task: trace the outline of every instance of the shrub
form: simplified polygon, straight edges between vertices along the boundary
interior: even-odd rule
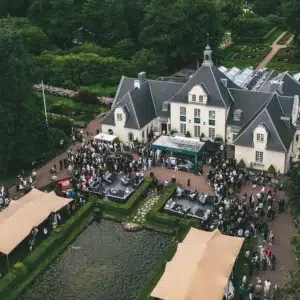
[[[81,89],[78,94],[78,100],[83,103],[86,104],[99,104],[99,100],[98,100],[96,95],[92,94],[87,91],[83,89]]]
[[[22,263],[21,262],[17,262],[13,267],[13,269],[15,272],[18,278],[21,278],[27,275],[28,271],[27,267]]]
[[[246,166],[244,161],[243,160],[242,158],[238,164],[238,167],[242,169],[244,169]]]
[[[89,73],[90,72],[85,71],[81,73],[80,78],[81,82],[83,85],[87,85],[88,86],[93,84],[93,79]]]
[[[273,165],[269,165],[271,166],[268,168],[268,173],[274,175],[276,174],[276,170]]]
[[[67,139],[67,137],[63,131],[63,130],[56,128],[49,127],[48,130],[48,135],[49,139],[50,147],[56,148],[60,146],[60,140],[62,140],[62,138],[65,142]]]
[[[223,141],[222,137],[217,137],[213,140],[218,143],[222,143]]]
[[[50,127],[62,130],[66,135],[70,135],[72,131],[72,126],[76,125],[75,124],[74,120],[66,116],[50,113],[47,114],[48,122],[48,123]]]
[[[62,85],[61,85],[62,87],[67,89],[74,90],[76,89],[76,86],[73,81],[69,79],[69,80],[64,81]]]
[[[186,137],[190,138],[191,136],[191,134],[188,130],[185,135],[185,137]]]

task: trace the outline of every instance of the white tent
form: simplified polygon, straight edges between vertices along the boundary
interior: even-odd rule
[[[97,135],[93,138],[96,140],[108,142],[110,142],[114,141],[117,137],[117,136],[107,134],[101,133]]]

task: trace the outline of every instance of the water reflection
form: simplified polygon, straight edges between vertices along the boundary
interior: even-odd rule
[[[158,257],[164,252],[171,241],[172,237],[164,234],[145,230],[135,233],[125,232],[119,224],[109,221],[102,220],[100,224],[94,223],[83,232],[74,242],[25,292],[19,299],[22,300],[74,300],[132,300],[136,298],[138,291],[146,280]]]

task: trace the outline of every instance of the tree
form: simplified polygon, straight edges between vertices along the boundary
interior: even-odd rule
[[[291,168],[288,173],[288,177],[286,181],[284,183],[284,188],[286,192],[286,195],[289,200],[289,203],[292,209],[292,213],[298,215],[300,214],[300,200],[299,202],[300,196],[300,168],[299,166],[295,168]]]
[[[145,19],[143,23],[143,29],[141,33],[141,42],[145,48],[151,48],[156,52],[162,54],[165,58],[170,71],[181,67],[187,63],[192,62],[202,57],[203,50],[206,45],[207,32],[211,37],[210,43],[213,48],[218,48],[223,35],[221,24],[221,13],[215,1],[210,2],[202,0],[197,1],[193,0],[153,0],[146,8]]]
[[[10,30],[18,31],[20,35],[24,40],[24,44],[27,51],[33,54],[37,55],[41,53],[42,51],[51,49],[52,47],[51,43],[49,39],[45,33],[39,28],[31,23],[28,19],[24,18],[14,18],[9,17],[5,18],[0,18],[0,28],[6,28]]]
[[[243,14],[243,1],[241,0],[220,0],[221,10],[223,20],[223,24],[229,27],[229,29],[232,22],[232,21],[239,17]]]
[[[253,1],[253,11],[257,14],[261,16],[266,16],[272,14],[276,15],[278,10],[279,9],[281,4],[281,0],[257,0]]]
[[[114,51],[116,57],[126,59],[130,59],[136,52],[136,46],[133,39],[123,39],[115,46]]]
[[[282,7],[283,13],[286,19],[287,24],[290,30],[295,36],[296,39],[299,36],[300,32],[300,0],[289,0],[288,2],[284,3]]]
[[[0,137],[1,141],[0,150],[0,170],[3,172],[12,172],[22,167],[28,167],[34,159],[38,158],[45,149],[47,142],[47,130],[43,113],[43,107],[42,103],[37,101],[32,92],[32,66],[30,58],[25,50],[24,42],[20,32],[14,30],[14,24],[10,27],[0,28],[0,51],[1,55],[0,64],[0,116]]]

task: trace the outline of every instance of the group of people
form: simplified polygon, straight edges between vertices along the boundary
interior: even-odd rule
[[[9,204],[10,202],[9,193],[7,189],[3,186],[0,186],[0,211],[1,211],[6,208]]]
[[[245,193],[240,196],[234,196],[240,192],[243,185],[248,184],[249,174],[237,166],[236,162],[232,159],[224,159],[215,164],[214,169],[210,170],[207,175],[207,182],[214,188],[216,195],[221,199],[199,224],[201,229],[210,230],[218,228],[225,234],[249,239],[253,237],[258,239],[260,243],[259,247],[252,253],[246,250],[245,257],[245,261],[248,267],[248,276],[257,275],[269,269],[274,271],[276,267],[276,257],[271,248],[275,237],[273,230],[269,228],[269,224],[275,219],[277,213],[284,213],[285,206],[285,202],[283,198],[278,199],[278,193],[276,188],[273,189],[265,187],[263,178],[267,175],[261,172],[260,186],[255,182],[251,186],[253,192],[249,194]],[[256,285],[252,284],[247,285],[247,281],[243,282],[240,288],[241,299],[244,299],[247,294],[250,300],[254,300],[265,299],[264,297],[270,297],[268,299],[273,299],[271,294],[271,284],[269,280],[265,280],[264,286],[259,278]]]

